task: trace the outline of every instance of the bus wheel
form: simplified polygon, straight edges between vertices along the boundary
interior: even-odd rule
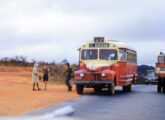
[[[108,94],[110,95],[114,95],[115,93],[115,86],[113,81],[111,84],[111,85],[108,86]]]
[[[76,87],[77,93],[81,95],[82,93],[83,95],[84,86],[82,85],[76,85]]]
[[[98,93],[102,92],[102,88],[100,87],[94,87],[94,91],[96,92],[100,92]]]
[[[122,86],[123,92],[128,92],[128,87],[127,86],[123,86],[123,88]]]
[[[161,88],[162,84],[161,86],[162,82],[161,84],[161,78],[159,76],[157,86],[157,92],[160,93],[161,93]]]
[[[163,80],[163,93],[165,93],[165,77]]]
[[[149,85],[148,81],[147,83],[146,81],[146,85]]]
[[[132,85],[128,85],[127,87],[127,91],[130,92],[132,91]]]
[[[165,86],[163,86],[163,93],[165,93]]]
[[[161,93],[161,86],[159,84],[157,87],[157,92],[160,93]]]

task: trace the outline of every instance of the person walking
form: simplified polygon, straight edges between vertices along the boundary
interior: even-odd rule
[[[39,81],[40,75],[39,77],[38,66],[40,66],[36,63],[35,63],[33,68],[32,75],[33,91],[37,90],[35,88],[36,85],[39,92],[41,89],[39,87]]]
[[[71,68],[69,63],[66,63],[65,66],[66,66],[66,70],[60,75],[64,76],[66,73],[66,77],[65,82],[68,88],[68,91],[72,91],[72,87],[70,81],[72,78],[72,72],[73,74],[72,68]]]
[[[45,65],[43,68],[43,80],[45,85],[45,89],[43,90],[47,90],[47,84],[49,77],[49,68]]]

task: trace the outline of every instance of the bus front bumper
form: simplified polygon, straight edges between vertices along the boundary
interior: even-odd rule
[[[112,81],[108,81],[94,80],[89,80],[91,81],[87,80],[74,80],[73,82],[74,84],[87,85],[107,85],[112,83]]]

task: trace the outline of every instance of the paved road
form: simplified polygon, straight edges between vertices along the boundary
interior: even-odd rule
[[[28,114],[35,115],[41,115],[45,113],[53,111],[55,107],[59,107],[67,105],[72,105],[75,110],[73,117],[84,118],[82,119],[92,120],[90,119],[99,120],[165,120],[165,94],[161,94],[156,92],[156,86],[154,85],[138,85],[133,87],[133,91],[130,93],[123,93],[121,89],[117,89],[116,91],[116,95],[114,96],[107,96],[106,92],[103,92],[103,94],[100,94],[92,93],[70,101],[66,102],[63,103],[58,106],[54,105],[47,108],[36,111],[34,111]]]

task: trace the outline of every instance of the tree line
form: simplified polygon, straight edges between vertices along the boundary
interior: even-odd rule
[[[42,61],[38,61],[34,59],[31,59],[29,62],[26,56],[15,56],[13,57],[4,57],[0,59],[0,65],[11,66],[18,66],[27,67],[31,67],[35,64],[33,63],[37,63],[35,62],[39,63],[41,65],[54,65],[57,63],[54,61],[50,62]],[[64,58],[59,64],[64,64],[68,62],[68,60]]]

